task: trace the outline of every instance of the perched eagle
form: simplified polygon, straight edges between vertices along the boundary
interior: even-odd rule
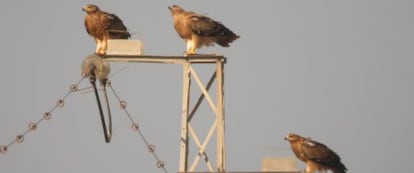
[[[325,145],[316,141],[314,141],[309,138],[305,138],[300,136],[296,134],[288,134],[284,139],[289,141],[293,152],[300,160],[306,163],[306,167],[305,172],[308,173],[313,173],[317,171],[324,172],[330,170],[334,173],[346,173],[347,169],[343,163],[341,162],[341,158],[333,151]]]
[[[186,49],[185,54],[188,55],[195,54],[195,50],[203,45],[207,46],[211,46],[215,43],[223,47],[230,47],[229,43],[231,43],[240,37],[234,33],[224,25],[206,16],[201,15],[194,12],[186,11],[177,5],[173,5],[168,7],[172,14],[174,27],[176,31],[181,38],[185,40],[186,45]]]
[[[101,10],[98,6],[90,4],[86,4],[82,10],[86,12],[86,14],[84,22],[87,33],[91,36],[95,38],[96,46],[96,54],[100,55],[104,55],[106,53],[107,43],[107,39],[126,39],[130,38],[130,34],[127,30],[121,19],[114,14],[111,14]]]

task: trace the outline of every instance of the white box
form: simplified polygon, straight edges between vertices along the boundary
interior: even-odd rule
[[[140,40],[135,40],[117,39],[109,39],[107,43],[107,46],[106,55],[143,55],[143,42]]]

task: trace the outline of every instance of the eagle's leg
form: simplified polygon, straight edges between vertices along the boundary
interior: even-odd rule
[[[313,163],[309,163],[309,162],[306,164],[305,173],[315,173],[316,171],[315,165]]]
[[[193,40],[186,40],[186,50],[184,54],[185,55],[194,55],[195,53],[195,49]]]
[[[193,34],[191,40],[190,50],[190,54],[195,55],[196,53],[196,48],[198,48],[200,43],[200,37],[195,34]]]
[[[106,54],[107,46],[107,41],[108,39],[105,35],[101,42],[101,48],[99,54],[100,55],[105,55]]]
[[[96,48],[95,53],[98,54],[101,46],[101,41],[99,39],[95,38]]]

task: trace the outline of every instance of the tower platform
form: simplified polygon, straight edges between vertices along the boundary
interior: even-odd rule
[[[178,64],[183,64],[188,62],[191,63],[215,63],[218,61],[225,63],[226,63],[226,59],[223,55],[209,54],[201,54],[185,56],[176,56],[154,55],[121,55],[123,54],[116,55],[110,54],[112,55],[107,55],[103,57],[103,61],[108,62],[132,62],[153,63],[157,63]]]

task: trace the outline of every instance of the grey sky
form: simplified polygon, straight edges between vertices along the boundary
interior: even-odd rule
[[[325,143],[339,154],[351,173],[371,172],[412,172],[414,137],[412,124],[414,111],[414,67],[413,51],[414,45],[414,1],[359,1],[355,0],[347,1],[188,1],[85,1],[81,0],[63,1],[17,1],[5,0],[0,2],[0,19],[2,23],[0,48],[3,61],[0,65],[1,95],[0,145],[7,144],[26,129],[29,122],[38,120],[47,111],[67,92],[69,85],[79,80],[81,61],[94,50],[94,42],[85,32],[81,7],[87,3],[97,4],[104,10],[118,14],[132,32],[137,33],[133,37],[143,39],[145,54],[180,55],[186,46],[173,30],[168,5],[178,4],[185,9],[200,12],[224,23],[242,37],[227,48],[216,47],[200,49],[199,53],[217,53],[225,55],[228,59],[225,69],[225,77],[227,162],[229,171],[259,171],[263,147],[287,147],[288,143],[282,139],[288,132],[294,132]],[[24,143],[15,145],[5,155],[0,153],[0,172],[158,172],[153,159],[147,152],[143,143],[130,129],[129,121],[122,112],[114,107],[114,136],[110,145],[104,142],[95,100],[92,92],[83,94],[73,94],[67,100],[64,107],[55,111],[51,120],[42,123],[36,131],[26,136]],[[128,102],[128,108],[150,142],[156,145],[159,157],[165,161],[168,172],[176,172],[178,167],[182,69],[180,65],[111,63],[113,72],[120,71],[110,78],[119,95]],[[205,77],[210,74],[211,69],[202,66],[200,73]],[[212,118],[200,116],[196,121],[200,125]],[[203,110],[208,117],[208,111],[204,105]],[[81,86],[89,85],[85,80]]]

